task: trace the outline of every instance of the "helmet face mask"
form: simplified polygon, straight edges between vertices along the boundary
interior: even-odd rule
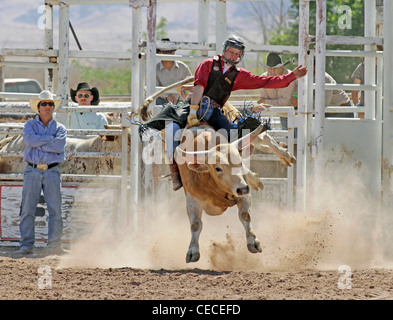
[[[223,52],[223,58],[224,62],[229,64],[234,65],[238,64],[242,59],[244,55],[244,52],[245,48],[244,41],[239,37],[234,35],[230,35],[225,41],[223,45],[224,45]],[[226,50],[230,47],[241,51],[241,55],[239,57],[236,61],[232,61],[224,57]]]

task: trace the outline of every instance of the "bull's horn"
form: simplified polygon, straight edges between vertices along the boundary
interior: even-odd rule
[[[264,127],[263,124],[260,124],[256,129],[245,136],[231,143],[232,146],[237,148],[239,151],[248,146],[262,131]]]
[[[202,159],[200,158],[204,157],[204,163],[207,163],[207,158],[209,154],[209,150],[197,151],[187,151],[183,150],[178,147],[176,149],[176,153],[175,159],[178,164],[181,164],[185,162],[193,163],[197,163],[197,158]]]
[[[190,76],[186,78],[168,86],[163,88],[160,90],[154,93],[145,99],[142,104],[138,111],[139,115],[140,113],[142,118],[145,122],[149,117],[148,110],[149,106],[154,100],[167,91],[171,90],[172,89],[176,89],[181,88],[181,86],[190,82],[194,81],[194,76]]]

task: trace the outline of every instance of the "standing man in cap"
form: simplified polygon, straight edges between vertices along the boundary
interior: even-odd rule
[[[108,121],[104,113],[98,112],[91,112],[87,113],[71,113],[71,129],[105,129],[105,125],[108,125]],[[80,106],[98,105],[100,100],[99,99],[99,92],[96,87],[90,88],[87,82],[83,82],[78,84],[76,90],[70,89],[70,96],[72,101],[77,103]]]
[[[156,70],[156,79],[157,77],[156,85],[162,87],[166,87],[172,84],[182,80],[192,75],[190,70],[188,66],[184,63],[180,61],[172,60],[163,60],[157,63]],[[170,93],[164,96],[157,98],[156,103],[159,105],[163,105],[169,101],[176,105],[178,101],[182,99],[180,95],[176,93]],[[176,50],[170,49],[165,49],[157,48],[157,54],[166,54],[171,55],[175,54]],[[169,42],[170,40],[169,38],[165,38],[160,41]]]
[[[26,145],[24,153],[24,159],[27,163],[24,173],[24,179],[22,195],[21,216],[19,226],[21,238],[20,243],[20,249],[14,253],[22,256],[33,253],[33,249],[35,241],[35,213],[42,189],[49,214],[48,227],[48,241],[47,246],[49,254],[62,254],[67,252],[62,247],[61,240],[63,225],[61,208],[62,210],[61,182],[59,166],[65,162],[66,128],[61,124],[53,119],[53,112],[57,109],[60,104],[60,100],[54,98],[51,92],[45,90],[40,93],[39,99],[30,100],[30,105],[33,111],[38,114],[35,118],[26,122],[24,126],[23,138]]]
[[[260,99],[258,100],[258,104],[265,104],[273,106],[292,106],[297,107],[297,100],[294,95],[297,93],[297,81],[292,81],[287,87],[283,88],[261,88]],[[267,61],[265,66],[267,70],[262,76],[280,76],[289,74],[292,71],[284,67],[291,62],[289,61],[283,62],[281,56],[275,52],[271,52],[267,57]],[[287,118],[281,116],[280,118],[281,125],[283,130],[288,130]],[[262,110],[254,107],[253,112],[261,111]]]

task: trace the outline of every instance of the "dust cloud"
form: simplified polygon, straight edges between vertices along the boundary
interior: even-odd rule
[[[254,202],[251,208],[251,217],[254,230],[262,245],[262,253],[256,254],[248,253],[244,229],[238,218],[236,206],[230,209],[220,216],[212,217],[202,214],[203,228],[200,238],[200,261],[189,265],[184,261],[191,237],[189,223],[185,206],[185,196],[182,190],[175,193],[164,186],[157,192],[158,196],[134,212],[116,218],[113,213],[95,211],[94,214],[86,214],[89,218],[89,232],[72,243],[71,253],[62,259],[59,267],[128,267],[148,269],[211,269],[219,271],[284,271],[314,269],[336,269],[343,264],[353,268],[384,267],[383,252],[383,228],[387,227],[383,222],[383,213],[379,204],[367,188],[367,173],[358,171],[358,175],[348,174],[351,170],[343,166],[330,171],[317,190],[309,189],[306,212],[295,212],[264,203]]]

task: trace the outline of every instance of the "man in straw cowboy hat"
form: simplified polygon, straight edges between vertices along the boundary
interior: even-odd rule
[[[100,112],[93,112],[83,113],[77,112],[71,114],[71,129],[105,129],[105,125],[108,125],[108,121],[104,113]],[[99,97],[99,90],[95,87],[90,88],[89,83],[83,82],[78,84],[76,89],[70,89],[70,96],[72,101],[76,103],[80,106],[98,105],[100,100]]]
[[[297,81],[292,81],[287,87],[281,88],[262,88],[260,92],[260,98],[258,101],[259,104],[264,104],[272,106],[297,106],[297,101],[294,96],[297,91]],[[266,65],[264,65],[267,71],[261,75],[264,76],[281,76],[286,75],[292,72],[292,71],[284,67],[290,63],[290,61],[283,62],[281,56],[275,52],[271,52],[267,57]],[[280,118],[281,125],[284,130],[288,129],[287,124],[287,118],[281,117]],[[253,112],[262,111],[254,108]]]
[[[24,153],[24,159],[27,163],[24,173],[24,178],[22,194],[22,201],[19,228],[21,237],[20,244],[20,248],[15,254],[24,256],[33,253],[33,249],[35,241],[35,213],[42,189],[49,214],[48,229],[48,241],[47,246],[49,254],[62,254],[66,252],[61,245],[61,240],[63,225],[61,207],[62,203],[61,188],[61,180],[60,176],[59,165],[65,162],[66,128],[61,124],[53,119],[53,112],[57,109],[60,104],[60,100],[55,98],[50,91],[45,90],[40,93],[38,99],[30,100],[30,105],[32,109],[37,115],[34,119],[27,121],[24,126],[23,137],[26,147]]]

